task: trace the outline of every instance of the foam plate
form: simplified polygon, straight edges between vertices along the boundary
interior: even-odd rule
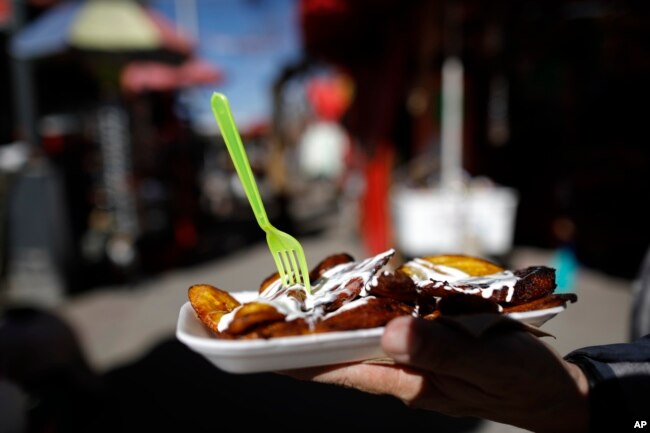
[[[292,369],[326,365],[385,357],[379,344],[384,327],[377,328],[299,336],[284,337],[265,340],[223,340],[215,338],[197,317],[190,303],[186,302],[180,310],[176,333],[178,339],[194,351],[203,355],[218,368],[231,373],[251,373]],[[541,325],[566,308],[560,306],[547,309],[509,314],[511,318],[536,326]],[[257,292],[237,292],[231,294],[241,302],[247,302],[257,297]]]

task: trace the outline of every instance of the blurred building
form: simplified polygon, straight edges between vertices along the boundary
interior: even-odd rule
[[[633,276],[638,271],[642,257],[650,242],[650,231],[640,204],[650,182],[650,152],[647,144],[643,107],[650,95],[650,86],[646,80],[650,50],[648,39],[649,9],[644,2],[556,1],[481,1],[402,2],[390,0],[371,2],[301,0],[306,51],[316,58],[336,64],[350,72],[356,82],[356,94],[346,120],[352,135],[378,165],[386,142],[396,152],[395,165],[420,162],[411,182],[427,184],[436,173],[440,128],[440,71],[444,59],[451,55],[461,58],[465,70],[464,89],[463,166],[470,176],[487,176],[500,184],[516,188],[520,194],[515,243],[552,248],[564,245],[574,249],[583,264],[615,274]]]

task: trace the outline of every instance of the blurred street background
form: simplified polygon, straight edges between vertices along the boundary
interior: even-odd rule
[[[576,292],[580,300],[544,326],[556,339],[546,339],[562,354],[587,345],[628,341],[633,283],[650,243],[650,225],[644,208],[650,184],[650,152],[645,105],[650,98],[650,6],[641,1],[556,1],[242,0],[0,0],[0,330],[12,311],[43,311],[69,324],[92,371],[100,376],[138,362],[162,342],[173,340],[178,313],[192,284],[207,283],[231,291],[254,290],[275,268],[210,110],[209,97],[214,90],[228,95],[272,224],[300,239],[311,266],[332,253],[347,252],[359,259],[394,247],[402,259],[440,253],[464,253],[488,258],[511,268],[545,264],[557,269],[558,292]],[[522,430],[482,421],[447,431],[501,432]],[[0,385],[0,404],[9,401]]]

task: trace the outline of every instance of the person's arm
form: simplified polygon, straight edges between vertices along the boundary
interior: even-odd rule
[[[442,323],[401,316],[389,323],[382,338],[382,348],[397,364],[360,363],[326,368],[308,369],[289,373],[296,377],[352,387],[368,392],[394,395],[409,405],[436,411],[450,415],[479,417],[513,425],[539,432],[584,432],[588,430],[588,381],[580,367],[564,360],[540,340],[524,331],[514,330],[488,332],[477,338]]]
[[[579,349],[568,354],[564,359],[581,367],[588,380],[589,386],[589,401],[592,431],[626,431],[630,429],[643,427],[650,429],[650,334],[631,343],[596,346]]]

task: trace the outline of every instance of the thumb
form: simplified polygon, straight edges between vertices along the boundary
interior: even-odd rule
[[[382,350],[397,362],[441,374],[454,375],[464,374],[471,369],[471,364],[477,354],[477,347],[469,336],[445,325],[436,322],[404,316],[395,319],[388,324],[382,337]]]

